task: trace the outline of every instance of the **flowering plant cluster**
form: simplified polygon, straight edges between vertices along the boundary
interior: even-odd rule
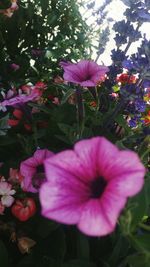
[[[150,105],[150,42],[146,37],[141,35],[140,28],[143,22],[149,22],[150,18],[149,12],[150,8],[148,1],[123,1],[126,6],[125,20],[114,23],[116,48],[111,51],[112,65],[97,63],[103,51],[98,44],[96,61],[92,60],[88,50],[90,46],[89,40],[86,34],[82,45],[78,42],[81,37],[77,29],[81,26],[84,34],[88,27],[80,16],[79,7],[74,1],[60,1],[45,1],[28,3],[24,1],[5,1],[4,5],[0,2],[2,20],[5,25],[4,29],[0,28],[4,40],[1,44],[2,49],[0,62],[2,67],[0,74],[0,263],[7,267],[43,266],[64,267],[148,267],[150,256],[149,240],[150,224]],[[102,12],[111,1],[106,1],[98,11],[94,11],[98,25],[103,23],[107,13]],[[135,54],[128,56],[128,52],[133,42],[141,39],[141,45]],[[16,41],[12,40],[11,47],[8,41],[17,27]],[[93,1],[88,1],[87,8],[92,9],[95,5]],[[58,22],[55,15],[60,12],[59,6],[63,9]],[[76,43],[72,48],[68,35]],[[23,26],[21,16],[28,19]],[[10,20],[17,26],[12,27]],[[76,29],[72,37],[72,28]]]

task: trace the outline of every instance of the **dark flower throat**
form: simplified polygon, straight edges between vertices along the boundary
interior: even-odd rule
[[[95,180],[92,182],[91,187],[92,198],[100,198],[104,191],[107,184],[107,183],[103,177],[101,176],[99,177]]]

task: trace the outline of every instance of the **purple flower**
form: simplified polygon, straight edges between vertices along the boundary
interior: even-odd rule
[[[86,87],[91,87],[96,86],[98,82],[103,81],[106,73],[107,72],[109,71],[108,67],[104,66],[100,66],[96,63],[92,61],[88,60],[81,60],[81,61],[77,63],[63,62],[60,63],[64,70],[64,80]]]
[[[141,99],[137,99],[135,102],[135,109],[139,112],[145,112],[146,108],[146,102]]]
[[[59,222],[67,224],[77,224],[78,228],[85,234],[93,236],[103,236],[112,232],[115,228],[119,216],[127,201],[127,198],[133,196],[139,192],[143,186],[144,180],[145,169],[138,156],[136,153],[129,151],[121,151],[113,144],[103,137],[96,137],[88,140],[82,140],[75,144],[74,150],[67,150],[57,154],[45,161],[45,169],[47,181],[43,183],[40,189],[40,198],[42,209],[42,215],[50,219],[53,219]]]
[[[142,9],[137,12],[139,17],[143,19],[144,19],[145,23],[147,20],[149,23],[150,19],[150,14],[147,10],[143,9]]]
[[[24,94],[15,96],[15,97],[5,100],[1,102],[0,103],[0,109],[2,109],[6,107],[7,106],[16,106],[18,104],[22,104],[27,103],[27,102],[36,100],[40,97],[40,93],[39,90],[33,89],[30,95],[26,95]]]
[[[20,166],[20,172],[21,174],[24,178],[22,185],[23,189],[26,191],[35,193],[39,191],[38,190],[45,178],[44,169],[43,163],[45,159],[50,157],[54,154],[52,152],[46,149],[40,149],[36,151],[33,156],[22,162]]]
[[[128,123],[129,123],[129,126],[133,128],[137,126],[137,120],[133,118],[134,119],[130,119]]]

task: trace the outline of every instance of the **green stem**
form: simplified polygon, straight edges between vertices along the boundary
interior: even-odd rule
[[[142,154],[141,159],[143,160],[146,155],[150,153],[150,148],[149,148]]]
[[[144,223],[139,223],[140,228],[141,228],[147,231],[150,231],[150,225],[142,224]]]
[[[78,131],[78,138],[80,139],[82,136],[84,128],[84,120],[85,116],[84,105],[83,101],[82,92],[80,88],[77,88],[76,90],[77,106],[77,115]]]

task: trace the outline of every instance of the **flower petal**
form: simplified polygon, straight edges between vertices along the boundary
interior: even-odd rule
[[[82,214],[80,220],[78,224],[78,228],[84,233],[91,236],[104,236],[113,232],[117,223],[118,216],[125,205],[127,199],[119,196],[116,196],[112,194],[107,192],[107,194],[105,193],[102,197],[101,199],[91,199],[85,206],[82,210]]]
[[[130,173],[121,174],[120,176],[113,179],[109,182],[109,188],[110,188],[113,193],[114,191],[117,195],[126,196],[124,197],[129,197],[133,196],[138,193],[139,193],[142,188],[144,184],[144,178],[145,170],[137,171],[136,170]]]
[[[78,222],[81,215],[82,207],[83,203],[87,201],[87,196],[84,196],[84,191],[81,190],[83,189],[77,188],[79,189],[73,187],[73,185],[69,184],[69,182],[65,184],[61,181],[57,183],[58,179],[57,178],[56,182],[47,182],[42,185],[40,189],[40,199],[42,207],[42,215],[50,219],[52,219],[62,223],[71,224],[75,224]],[[64,179],[65,182],[68,179]],[[83,192],[83,194],[80,193]],[[65,177],[68,178],[70,177]]]
[[[81,160],[77,154],[74,151],[68,150],[61,152],[46,160],[45,159],[44,166],[45,164],[45,169],[47,180],[51,180],[55,179],[55,175],[57,174],[61,176],[61,172],[64,171],[71,175],[72,178],[73,176],[75,181],[76,180],[82,181],[82,183],[88,184],[89,182],[89,180],[93,179],[93,175],[94,173],[92,167],[93,167],[91,163],[91,166],[88,166],[89,161],[86,165],[86,162]]]
[[[94,82],[91,80],[87,80],[85,81],[79,83],[79,84],[84,87],[94,87],[95,86],[95,82]]]
[[[144,166],[141,162],[138,156],[135,152],[131,151],[119,151],[119,150],[115,152],[115,146],[107,142],[105,142],[105,149],[103,145],[99,151],[99,159],[103,156],[103,161],[99,162],[100,167],[101,165],[101,170],[104,177],[106,177],[106,179],[110,180],[125,174],[130,176],[131,178],[130,174],[136,172],[141,172],[143,173],[143,177],[144,179],[145,170]]]
[[[7,196],[2,196],[1,201],[2,205],[7,206],[5,207],[10,207],[14,201],[14,198],[11,196],[9,196],[5,195]]]
[[[36,152],[34,154],[34,159],[36,160],[36,164],[37,166],[43,164],[44,160],[47,158],[51,157],[51,156],[55,154],[50,151],[46,149],[38,149],[40,150],[36,150]]]
[[[83,175],[84,179],[93,180],[99,176],[99,172],[97,164],[97,159],[98,151],[100,148],[100,138],[98,137],[93,137],[95,138],[80,141],[74,145],[74,150],[81,163],[84,167],[84,171]]]

